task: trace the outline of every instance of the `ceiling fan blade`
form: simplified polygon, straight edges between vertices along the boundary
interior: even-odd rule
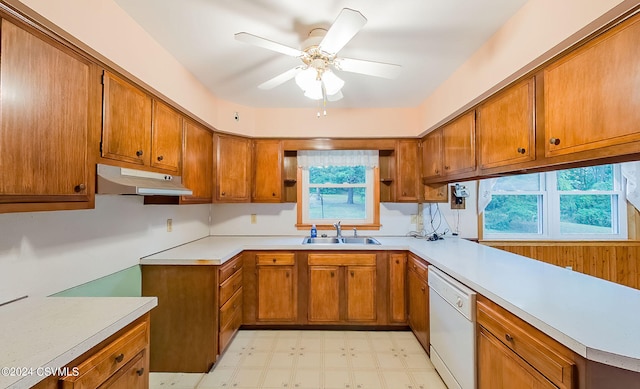
[[[298,66],[287,71],[259,85],[258,88],[266,90],[271,89],[284,83],[289,80],[294,78],[303,68],[302,66]]]
[[[347,58],[338,58],[333,62],[337,69],[344,71],[363,74],[390,79],[395,79],[400,73],[402,67],[400,65],[394,64]]]
[[[249,33],[244,32],[240,32],[235,34],[235,39],[242,42],[247,43],[290,56],[295,57],[300,57],[304,55],[302,51],[284,45]]]
[[[340,13],[324,37],[319,46],[320,50],[330,54],[335,54],[343,48],[358,32],[366,23],[367,19],[359,12],[345,7]]]

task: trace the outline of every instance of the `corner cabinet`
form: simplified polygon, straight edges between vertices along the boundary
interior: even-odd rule
[[[640,121],[640,95],[638,91],[640,80],[640,13],[615,27],[564,57],[548,66],[544,70],[544,115],[545,155],[549,157],[562,155],[640,141],[640,131],[637,126]],[[628,150],[637,153],[638,145]]]
[[[255,263],[257,282],[257,295],[256,322],[272,322],[289,323],[296,322],[298,317],[297,310],[297,270],[295,258],[295,253],[268,252],[255,254]]]
[[[216,178],[215,197],[215,202],[250,202],[251,174],[251,140],[248,138],[215,133],[214,140],[216,153],[215,164],[215,174]]]
[[[252,202],[282,202],[283,184],[282,174],[283,166],[283,152],[280,140],[271,140],[257,139],[252,142],[253,166],[252,194],[251,199]]]
[[[476,118],[479,152],[479,163],[481,169],[486,169],[505,166],[535,160],[535,120],[534,116],[535,96],[535,87],[534,78],[530,78],[508,88],[480,105],[476,111]]]
[[[421,183],[420,179],[421,169],[421,143],[416,139],[403,139],[397,141],[396,150],[397,173],[396,182],[397,182],[395,198],[397,202],[417,202],[421,200]]]
[[[89,152],[89,143],[93,133],[99,129],[100,111],[99,94],[100,86],[99,71],[91,62],[34,30],[20,27],[2,18],[0,52],[2,60],[0,66],[1,91],[0,144],[2,148],[0,155],[0,212],[93,208],[95,174],[91,165],[92,159]]]

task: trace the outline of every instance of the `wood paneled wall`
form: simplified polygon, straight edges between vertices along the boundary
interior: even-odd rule
[[[489,246],[559,266],[566,267],[570,266],[573,270],[634,288],[640,289],[640,242],[626,241],[607,242],[603,241],[592,242],[576,241],[491,241],[481,241],[480,243]]]

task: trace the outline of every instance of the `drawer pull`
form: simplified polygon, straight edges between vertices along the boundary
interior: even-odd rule
[[[143,155],[143,151],[142,150],[138,150],[137,152],[136,150],[136,156],[140,157],[141,156]]]
[[[354,277],[354,273],[352,270],[350,273],[351,277]]]
[[[158,156],[157,159],[158,161],[162,161],[164,159],[162,155]]]
[[[334,277],[334,273],[333,270],[330,274],[331,277]]]
[[[141,368],[137,370],[136,373],[138,376],[142,376],[144,373],[144,368]]]
[[[505,333],[505,339],[509,342],[513,342],[514,340],[514,339],[511,335],[507,333],[506,335]]]
[[[286,278],[289,278],[290,275],[289,272],[284,273],[286,274]]]
[[[276,263],[277,259],[276,261],[276,258],[274,258],[272,259],[273,263]]]
[[[560,139],[558,138],[550,138],[550,141],[549,141],[551,145],[556,145],[556,146],[560,144]]]
[[[74,191],[77,193],[78,193],[85,190],[86,189],[86,185],[84,184],[79,184],[74,187]]]
[[[399,260],[396,260],[395,263],[398,264],[399,264]]]
[[[424,293],[426,290],[427,289],[423,286],[422,288],[421,286],[421,291]]]
[[[525,154],[526,153],[526,149],[521,147],[520,146],[517,150],[517,152],[521,154]]]
[[[124,359],[124,354],[123,353],[119,354],[119,355],[115,357],[115,362],[119,363],[123,361]]]

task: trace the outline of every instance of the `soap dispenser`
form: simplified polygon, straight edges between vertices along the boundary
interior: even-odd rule
[[[310,237],[313,238],[317,237],[317,229],[315,224],[313,224],[310,231]]]

